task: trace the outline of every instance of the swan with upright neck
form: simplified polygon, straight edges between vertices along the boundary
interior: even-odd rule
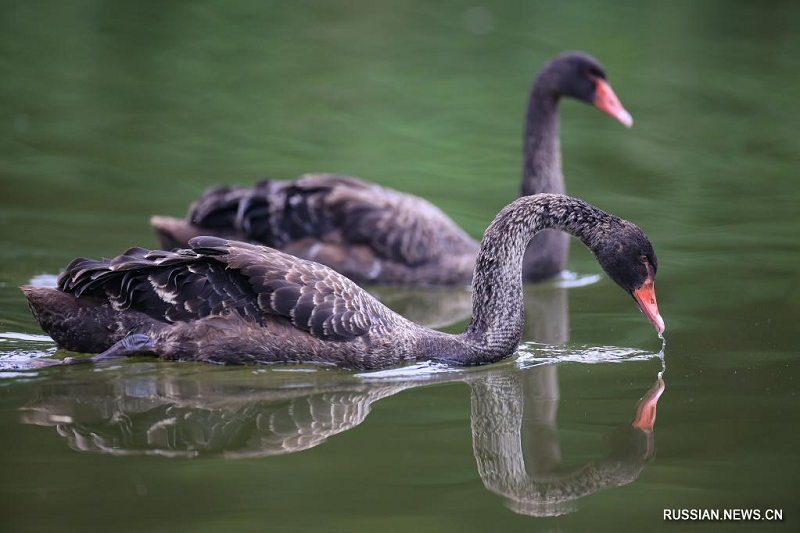
[[[504,208],[486,230],[475,265],[473,284],[473,319],[463,334],[448,334],[422,327],[391,311],[350,280],[330,268],[265,247],[212,237],[197,237],[190,241],[191,248],[166,252],[134,248],[111,260],[75,259],[59,277],[57,289],[22,286],[35,320],[63,348],[79,352],[103,352],[89,361],[145,353],[168,359],[209,361],[214,363],[303,362],[372,369],[418,360],[473,365],[491,363],[513,354],[521,338],[523,322],[522,263],[527,244],[540,230],[557,229],[575,236],[591,250],[606,273],[632,297],[659,333],[665,329],[653,293],[658,260],[648,239],[639,227],[580,200],[563,195],[541,194],[521,198]]]
[[[425,200],[351,177],[326,174],[309,174],[292,181],[264,180],[252,188],[215,187],[208,190],[191,206],[187,219],[158,216],[151,218],[151,224],[163,248],[185,247],[192,237],[210,235],[262,244],[327,265],[356,282],[398,285],[457,285],[470,283],[479,246],[442,211]],[[631,116],[622,106],[607,81],[603,66],[591,56],[577,52],[565,52],[550,60],[537,75],[530,93],[525,122],[521,196],[545,192],[563,194],[565,190],[561,164],[558,105],[562,96],[586,102],[609,114],[628,127],[632,124]],[[566,267],[568,235],[547,230],[537,237],[528,249],[523,267],[523,278],[526,282],[543,280],[558,275]]]
[[[526,113],[523,152],[522,177],[520,196],[547,193],[564,194],[566,189],[563,175],[559,128],[559,104],[561,97],[568,97],[591,104],[614,118],[627,127],[631,127],[633,123],[631,115],[624,109],[607,80],[604,68],[594,57],[578,52],[566,52],[555,57],[542,68],[533,83]],[[562,232],[548,230],[540,233],[531,241],[526,252],[523,273],[525,282],[536,282],[556,276],[566,268],[569,236]]]

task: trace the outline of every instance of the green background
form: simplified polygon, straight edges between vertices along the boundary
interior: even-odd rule
[[[482,390],[470,380],[521,379],[527,386],[509,405],[523,405],[522,430],[538,427],[537,408],[557,406],[557,428],[564,469],[604,457],[610,433],[629,424],[637,401],[652,385],[661,363],[653,359],[600,364],[560,363],[542,387],[542,370],[513,361],[440,379],[415,376],[404,392],[376,401],[363,423],[303,452],[232,460],[226,451],[247,449],[242,436],[214,441],[215,428],[261,428],[263,410],[287,408],[286,389],[302,399],[327,387],[363,387],[380,396],[390,379],[367,385],[343,371],[294,373],[132,361],[113,366],[0,374],[0,526],[9,531],[375,531],[798,530],[798,281],[800,81],[800,4],[789,2],[488,2],[323,2],[49,2],[1,0],[0,14],[0,332],[0,364],[52,351],[52,344],[16,338],[39,332],[17,287],[39,274],[55,274],[75,256],[114,256],[131,245],[156,246],[147,221],[151,213],[179,216],[203,189],[219,182],[249,184],[262,177],[289,178],[315,170],[350,174],[421,196],[438,205],[475,238],[518,190],[523,112],[533,75],[548,58],[565,49],[585,50],[602,60],[615,91],[636,122],[631,131],[584,104],[566,100],[561,106],[564,167],[569,192],[642,226],[659,255],[658,300],[667,328],[665,392],[659,404],[655,456],[629,483],[581,497],[559,518],[522,516],[487,487],[476,465],[470,391]],[[604,276],[598,283],[564,290],[553,286],[526,290],[526,339],[576,347],[624,346],[657,352],[658,340],[631,300]],[[376,293],[402,312],[464,327],[463,304],[465,291],[381,291]],[[663,508],[783,508],[783,522],[664,522]],[[207,442],[196,459],[142,454],[185,446],[139,430],[180,412],[193,420],[187,443]],[[574,242],[569,269],[583,275],[601,272],[589,253]]]

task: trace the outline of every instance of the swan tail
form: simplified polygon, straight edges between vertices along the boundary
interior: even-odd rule
[[[43,288],[26,285],[20,288],[28,301],[29,307],[36,322],[56,343],[61,348],[76,352],[93,353],[102,352],[120,339],[115,333],[116,313],[107,302],[102,302],[93,298],[80,298],[53,288]]]
[[[187,248],[189,240],[194,237],[207,234],[202,228],[194,225],[187,221],[188,220],[164,216],[153,216],[150,220],[150,224],[159,242],[159,246],[164,250],[172,250],[178,248]]]

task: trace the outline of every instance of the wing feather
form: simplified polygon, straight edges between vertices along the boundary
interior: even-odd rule
[[[98,261],[82,258],[74,260],[59,277],[58,285],[60,290],[82,296],[105,299],[118,311],[137,310],[165,322],[189,321],[213,315],[217,316],[233,313],[262,324],[268,316],[284,317],[296,327],[322,339],[347,340],[367,334],[374,325],[388,323],[393,315],[390,311],[351,281],[326,267],[285,254],[271,248],[211,237],[198,237],[190,241],[191,250],[151,251],[140,248],[132,249],[117,257]]]
[[[258,296],[257,302],[264,313],[286,317],[296,327],[318,337],[335,340],[345,340],[367,334],[374,325],[387,323],[392,315],[390,311],[350,280],[325,266],[280,252],[271,248],[210,237],[199,237],[189,241],[194,251],[201,254],[213,249],[229,268],[241,273]]]
[[[473,253],[476,246],[473,240],[439,209],[423,199],[362,181],[353,177],[327,174],[308,174],[290,182],[265,180],[250,188],[216,187],[207,191],[190,209],[189,220],[199,226],[235,234],[244,239],[280,249],[294,241],[311,238],[324,242],[367,245],[382,259],[414,266],[455,253]]]

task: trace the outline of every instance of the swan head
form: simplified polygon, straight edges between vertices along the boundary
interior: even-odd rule
[[[608,276],[633,297],[641,311],[651,323],[659,335],[665,331],[665,323],[658,310],[654,287],[658,264],[656,255],[648,238],[640,228],[629,222],[618,219],[619,225],[615,227],[598,243],[594,252],[598,261]]]
[[[540,75],[557,95],[568,96],[586,102],[613,117],[628,128],[632,126],[633,120],[630,114],[622,105],[607,80],[605,69],[599,61],[590,55],[580,52],[565,52],[555,57],[545,66]]]

